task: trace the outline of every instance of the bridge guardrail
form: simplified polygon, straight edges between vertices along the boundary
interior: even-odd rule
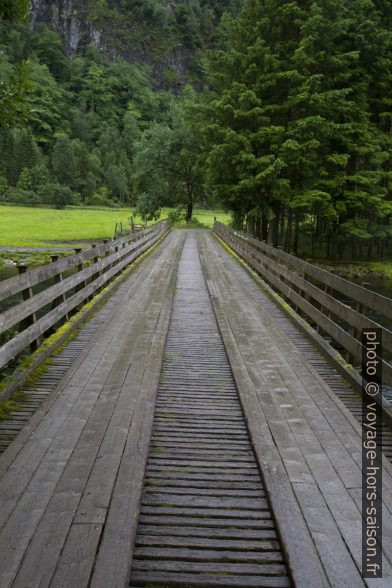
[[[0,302],[18,294],[23,296],[23,301],[18,301],[0,314],[0,335],[18,325],[19,333],[13,336],[0,347],[0,370],[29,345],[33,351],[41,337],[61,321],[67,319],[70,313],[89,300],[99,290],[168,231],[170,225],[168,221],[161,221],[151,227],[103,244],[62,259],[0,282]],[[56,283],[34,294],[32,288],[54,277]],[[36,313],[51,304],[50,309],[37,320]],[[75,269],[76,273],[64,278],[63,273]],[[86,262],[93,262],[85,268]]]
[[[362,360],[361,328],[382,328],[383,348],[392,354],[392,332],[388,329],[365,315],[365,311],[369,309],[390,319],[392,318],[392,300],[335,275],[312,264],[232,229],[221,223],[215,221],[214,232],[254,269],[275,289],[298,310],[299,309],[347,352],[347,360],[360,364]],[[382,364],[384,383],[392,387],[392,365],[383,359]],[[350,299],[355,308],[337,299],[335,292]]]

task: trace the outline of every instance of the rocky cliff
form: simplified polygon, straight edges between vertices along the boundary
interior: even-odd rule
[[[44,0],[30,0],[32,16],[31,25],[36,28],[42,23],[49,25],[59,32],[64,39],[67,53],[71,56],[92,44],[114,58],[119,55],[128,61],[142,63],[152,66],[154,77],[159,86],[164,83],[168,86],[182,85],[186,80],[193,79],[197,80],[200,69],[200,52],[210,44],[217,23],[223,10],[232,5],[232,0]]]

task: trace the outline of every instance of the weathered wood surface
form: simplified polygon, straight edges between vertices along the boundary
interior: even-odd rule
[[[360,506],[353,500],[352,491],[361,489],[361,431],[358,424],[312,367],[284,334],[263,305],[265,295],[246,271],[222,249],[219,243],[205,234],[201,238],[201,258],[221,331],[240,393],[254,446],[262,468],[267,492],[272,504],[289,557],[296,567],[307,569],[314,560],[312,553],[316,553],[328,581],[315,571],[314,577],[321,579],[321,585],[342,586],[387,586],[392,582],[391,555],[388,544],[384,546],[384,579],[380,581],[364,580],[360,577],[361,557],[361,519]],[[384,470],[384,509],[391,516],[390,493],[392,489],[391,464],[382,457]]]
[[[130,586],[149,585],[151,573],[160,573],[160,585],[194,585],[195,573],[202,577],[197,586],[207,585],[204,574],[211,574],[218,584],[230,578],[232,585],[243,586],[243,576],[254,575],[254,583],[284,582],[291,585],[272,514],[264,490],[242,413],[237,391],[216,321],[198,256],[196,233],[190,232],[187,236],[180,262],[170,324],[166,342],[153,425],[152,441],[149,454],[141,506],[142,519],[138,527],[130,577]],[[163,427],[168,436],[181,432],[181,438],[175,446],[166,446]],[[227,484],[227,489],[215,488],[216,478]],[[219,448],[222,433],[226,436],[226,447]],[[242,481],[242,490],[234,485]]]
[[[333,290],[340,292],[361,305],[362,309],[372,309],[388,317],[392,314],[392,300],[336,276],[322,269],[256,240],[233,231],[220,223],[215,223],[215,232],[237,253],[271,285],[297,308],[301,309],[304,313],[346,350],[350,357],[360,363],[362,359],[362,345],[360,341],[361,328],[381,328],[384,348],[392,352],[392,332],[339,300],[332,295]],[[392,367],[387,361],[382,361],[383,376],[385,383],[392,384]],[[306,276],[312,277],[323,286],[324,290],[308,280]],[[336,319],[345,323],[345,329]],[[292,270],[303,271],[301,275]]]
[[[92,586],[124,586],[128,572],[129,553],[137,517],[138,505],[144,473],[144,457],[148,448],[155,393],[159,377],[161,359],[174,287],[178,255],[182,247],[183,233],[170,234],[158,249],[141,264],[118,291],[118,302],[99,337],[90,344],[47,403],[37,412],[20,436],[0,458],[1,481],[0,546],[2,557],[0,568],[0,586],[4,587],[83,586],[90,581],[94,562],[97,575],[92,580]]]
[[[35,341],[82,303],[93,296],[96,291],[103,286],[162,236],[168,229],[167,223],[162,222],[150,228],[146,235],[139,233],[131,235],[64,259],[20,275],[0,283],[0,297],[6,298],[12,293],[31,291],[31,287],[45,280],[51,276],[58,276],[65,266],[68,270],[73,267],[81,270],[65,279],[61,279],[55,284],[13,306],[0,314],[0,333],[4,332],[20,322],[24,328],[0,348],[0,368],[4,366],[27,346]],[[39,319],[22,324],[26,317],[35,316],[35,312],[54,301],[52,309]],[[92,258],[96,261],[90,266],[83,269],[82,262]],[[97,253],[106,254],[101,260],[97,259]],[[69,297],[64,297],[67,292]]]
[[[268,575],[281,572],[278,537],[267,499],[272,506],[293,577],[299,587],[388,587],[392,581],[390,536],[384,537],[384,583],[361,580],[359,569],[361,563],[360,534],[361,441],[359,425],[278,326],[264,305],[264,295],[243,268],[206,232],[198,232],[201,257],[211,298],[239,393],[253,446],[262,471],[265,491],[260,485],[259,471],[248,461],[251,454],[247,432],[240,428],[240,410],[231,405],[236,390],[223,382],[221,363],[225,353],[215,355],[220,369],[212,389],[206,342],[201,339],[196,356],[202,367],[197,398],[194,389],[195,368],[190,367],[187,382],[180,377],[185,359],[170,373],[164,371],[161,386],[163,397],[157,402],[158,418],[153,438],[163,450],[155,454],[146,471],[152,484],[146,487],[146,502],[139,510],[154,409],[179,257],[186,232],[175,232],[127,279],[115,295],[117,302],[97,340],[89,344],[55,391],[0,459],[0,586],[6,588],[64,587],[126,588],[132,552],[137,561],[165,559],[165,567],[157,570],[154,563],[138,563],[131,578],[134,584],[171,581],[174,569],[178,587],[189,581],[203,586],[289,586],[289,578]],[[203,573],[196,573],[207,552],[212,563],[224,549],[233,575],[244,563],[248,572],[235,579],[232,574],[214,574],[215,564],[205,566]],[[388,535],[392,522],[392,467],[384,460],[384,518]],[[253,557],[259,548],[265,550],[265,562]],[[135,549],[134,542],[138,520],[140,537]],[[182,565],[170,558],[174,549]],[[190,324],[203,319],[200,313]],[[174,531],[168,538],[166,525]]]

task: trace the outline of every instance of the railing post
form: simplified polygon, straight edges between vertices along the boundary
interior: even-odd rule
[[[112,267],[113,267],[119,263],[119,259],[118,259],[114,261],[112,265]],[[117,244],[115,247],[115,253],[118,253],[119,249],[119,247]]]
[[[93,282],[97,279],[98,279],[100,275],[100,271],[98,271],[94,273],[91,278],[91,282]],[[93,258],[93,264],[97,264],[99,260],[98,256],[96,254]],[[93,292],[88,298],[89,301],[93,299],[95,293]],[[96,243],[92,244],[92,249],[96,249],[97,245]]]
[[[55,308],[64,302],[65,302],[65,294],[63,293],[53,300],[51,309]],[[63,276],[61,272],[60,272],[54,276],[54,280],[55,284],[58,284],[62,282],[63,278]],[[59,258],[59,255],[51,255],[51,259],[53,263],[57,262]],[[68,313],[61,319],[62,323],[63,323],[69,320],[69,316]]]
[[[86,285],[86,281],[84,280],[75,286],[74,293],[76,293],[82,290]],[[77,273],[83,271],[83,262],[80,262],[77,266]],[[76,306],[74,310],[75,314],[81,307],[89,298],[87,297],[83,302],[81,306]],[[81,248],[74,248],[75,254],[79,254],[82,250]]]
[[[32,314],[28,316],[22,320],[19,326],[19,332],[23,331],[36,322],[36,313],[32,313]],[[31,286],[22,291],[22,296],[24,301],[28,300],[33,297],[33,292]],[[25,274],[27,272],[28,266],[23,264],[18,264],[18,269],[19,275]],[[30,349],[33,353],[38,347],[39,339],[30,342]]]
[[[83,280],[82,282],[78,284],[75,288],[75,293],[79,291],[85,287],[85,283]],[[77,266],[77,272],[81,272],[83,269],[83,264],[81,261]],[[74,248],[75,254],[79,254],[82,250],[81,248]]]
[[[358,313],[363,314],[365,313],[366,306],[362,303],[358,301],[355,309]],[[352,336],[357,340],[361,342],[361,329],[355,328],[352,331]],[[353,364],[354,360],[354,357],[348,351],[346,355],[346,361],[347,359],[348,363]],[[371,284],[367,282],[362,282],[362,287],[366,288]]]

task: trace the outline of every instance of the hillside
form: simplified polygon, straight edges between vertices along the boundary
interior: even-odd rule
[[[112,58],[121,57],[128,62],[152,65],[154,83],[159,87],[168,85],[174,89],[188,81],[198,82],[202,72],[201,59],[203,49],[213,45],[216,26],[224,10],[233,10],[239,0],[53,0],[30,0],[32,15],[32,26],[38,31],[41,24],[46,24],[61,34],[64,40],[66,53],[71,56],[81,52],[89,45],[96,47]]]

